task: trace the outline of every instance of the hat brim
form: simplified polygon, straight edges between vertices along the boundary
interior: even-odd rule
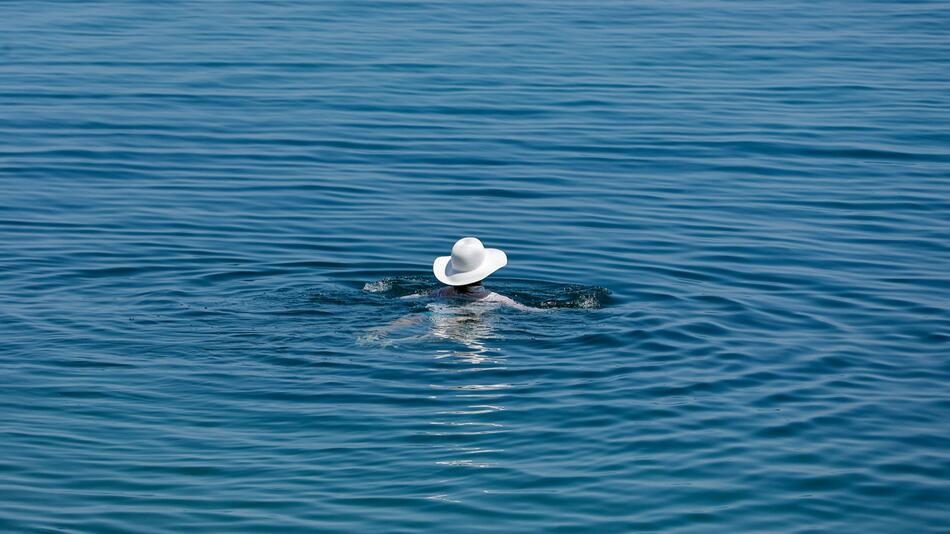
[[[486,248],[484,260],[477,268],[462,272],[455,272],[451,265],[451,256],[436,257],[433,264],[433,273],[440,282],[452,286],[466,285],[482,280],[507,264],[507,256],[502,250]]]

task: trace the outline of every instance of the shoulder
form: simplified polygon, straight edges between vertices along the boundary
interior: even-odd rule
[[[489,294],[485,296],[482,300],[494,302],[500,302],[508,304],[515,302],[512,299],[506,296],[494,292],[490,292]]]
[[[535,308],[521,304],[506,296],[493,292],[492,291],[484,300],[494,301],[521,311],[542,311],[538,308]]]

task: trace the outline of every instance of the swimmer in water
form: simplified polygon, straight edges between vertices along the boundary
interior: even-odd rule
[[[481,303],[510,307],[522,311],[541,311],[541,309],[523,305],[506,296],[488,290],[482,284],[482,280],[507,264],[507,256],[503,251],[496,249],[486,249],[478,238],[466,237],[457,241],[453,247],[451,256],[437,257],[433,264],[433,272],[437,279],[448,286],[434,291],[429,296],[435,298],[450,298],[467,301],[472,304]],[[428,312],[411,314],[393,321],[387,325],[370,329],[368,333],[360,338],[364,341],[375,342],[385,338],[395,329],[414,325],[434,317],[431,308]],[[471,331],[472,316],[445,316],[444,312],[435,318],[439,329],[438,337],[454,337],[451,332]],[[469,312],[476,311],[475,317],[481,314],[482,308],[476,309],[468,308]],[[417,298],[424,295],[411,295],[401,298]],[[452,328],[468,324],[469,328]]]
[[[443,256],[435,259],[433,265],[433,273],[438,280],[448,286],[433,292],[431,296],[445,298],[452,297],[487,303],[496,303],[524,311],[534,311],[538,309],[523,305],[506,296],[488,290],[481,284],[485,278],[507,264],[507,256],[502,250],[485,248],[480,240],[474,237],[464,237],[456,242],[452,249],[451,256]]]

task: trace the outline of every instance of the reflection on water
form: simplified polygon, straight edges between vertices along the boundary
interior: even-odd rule
[[[419,414],[417,435],[429,444],[419,459],[438,468],[440,481],[451,488],[454,483],[465,490],[427,494],[426,499],[457,503],[470,501],[472,493],[482,495],[506,489],[484,480],[476,486],[471,484],[472,469],[509,471],[514,466],[508,459],[511,440],[521,429],[507,412],[510,405],[513,412],[524,399],[518,394],[527,384],[511,380],[511,363],[507,357],[511,320],[524,327],[527,321],[540,321],[538,326],[548,331],[551,316],[530,316],[492,302],[429,298],[434,286],[429,276],[405,275],[362,284],[361,298],[377,309],[388,309],[400,315],[387,323],[372,328],[360,337],[360,342],[368,346],[392,349],[416,362],[431,362],[426,368],[427,398],[435,402],[438,407]],[[553,313],[600,309],[608,303],[609,291],[597,286],[562,285],[553,283],[503,280],[493,281],[492,289],[534,307],[560,310]]]
[[[489,468],[498,466],[488,455],[504,451],[493,443],[494,436],[508,432],[507,426],[493,417],[504,410],[505,392],[515,385],[491,380],[507,368],[497,343],[501,338],[496,334],[497,306],[483,303],[450,304],[426,303],[425,311],[401,317],[363,337],[361,341],[408,347],[419,356],[432,357],[435,364],[427,370],[432,373],[429,387],[434,393],[432,397],[446,407],[433,412],[424,435],[435,438],[432,463],[449,468]],[[430,499],[455,501],[452,495],[433,495]]]
[[[474,303],[461,306],[429,304],[429,333],[432,338],[452,342],[457,347],[436,349],[433,355],[435,359],[452,365],[433,368],[432,372],[451,373],[451,377],[439,377],[448,380],[448,384],[431,384],[432,389],[436,391],[435,397],[454,408],[436,412],[430,424],[436,426],[429,434],[441,436],[448,444],[436,452],[436,465],[460,468],[488,468],[497,467],[490,454],[503,451],[486,443],[495,435],[508,432],[504,425],[492,417],[505,409],[502,403],[505,390],[511,388],[512,384],[498,383],[486,379],[495,375],[491,371],[505,370],[505,359],[498,355],[499,349],[492,344],[499,339],[494,332],[497,315],[491,312],[493,307]]]
[[[462,345],[465,349],[441,349],[436,351],[436,358],[453,358],[475,364],[490,363],[500,363],[500,360],[491,358],[488,354],[499,349],[490,347],[485,343],[496,338],[494,332],[495,317],[490,311],[491,307],[475,303],[464,306],[452,306],[441,304],[429,304],[430,334],[434,338],[450,341]]]

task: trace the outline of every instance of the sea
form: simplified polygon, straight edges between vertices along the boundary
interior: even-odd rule
[[[940,1],[610,0],[33,1],[0,2],[0,531],[14,533],[573,532],[950,533],[950,5]],[[467,235],[508,253],[508,265],[485,280],[487,287],[537,311],[436,299],[432,262]]]

